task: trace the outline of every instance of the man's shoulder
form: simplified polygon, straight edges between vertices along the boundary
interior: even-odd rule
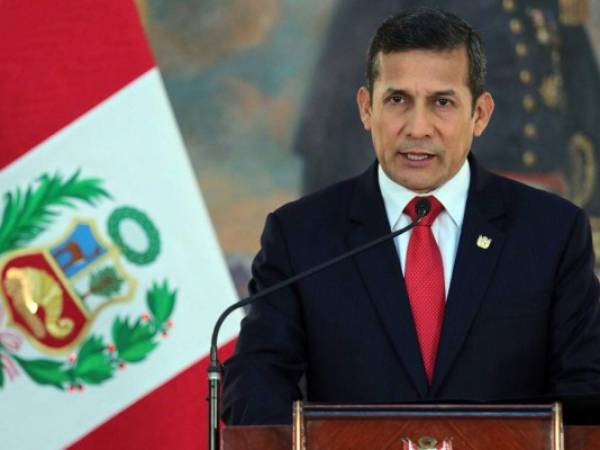
[[[368,180],[377,171],[370,167],[363,173],[359,175],[333,184],[329,186],[285,204],[274,211],[273,214],[282,220],[290,220],[294,221],[303,220],[314,220],[325,221],[329,218],[336,218],[345,217],[348,213],[352,205],[357,190],[363,188],[365,184],[375,185],[375,181],[369,184]]]
[[[550,215],[555,216],[559,219],[567,219],[572,218],[577,215],[583,213],[582,209],[567,199],[556,194],[531,186],[504,176],[488,172],[487,175],[487,181],[484,195],[500,196],[507,210],[511,211],[515,214],[522,214],[524,218],[542,217],[542,220],[547,220]]]

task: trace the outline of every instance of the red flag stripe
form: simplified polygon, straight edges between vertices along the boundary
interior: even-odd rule
[[[208,394],[207,379],[208,358],[204,358],[111,419],[71,446],[69,450],[127,450],[134,449],[157,450],[176,448],[180,450],[202,450],[207,448],[208,410],[206,399]],[[219,348],[219,357],[222,362],[233,354],[236,340],[234,339]]]
[[[3,37],[0,41],[0,166],[1,169],[154,66],[154,62],[149,49],[133,2],[121,0],[59,2],[44,0],[33,3],[20,0],[3,1],[0,22]]]

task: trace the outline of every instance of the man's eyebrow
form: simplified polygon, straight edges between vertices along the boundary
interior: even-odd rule
[[[446,90],[436,91],[431,94],[432,97],[445,96],[456,96],[456,91],[452,89],[450,89]]]
[[[408,97],[411,95],[407,91],[403,89],[399,89],[391,87],[389,87],[384,91],[384,95],[400,95]]]
[[[384,96],[393,95],[401,95],[406,97],[410,97],[412,96],[407,90],[390,87],[384,91]],[[449,96],[456,96],[456,91],[453,89],[446,89],[448,90],[433,91],[428,97]]]

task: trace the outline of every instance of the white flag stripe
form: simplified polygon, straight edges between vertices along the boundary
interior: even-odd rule
[[[100,201],[96,207],[79,204],[76,211],[64,209],[51,228],[36,239],[30,246],[47,246],[63,234],[74,217],[94,218],[103,237],[107,239],[106,218],[118,206],[130,205],[147,213],[159,230],[161,239],[161,255],[151,266],[140,268],[124,263],[125,269],[140,283],[133,301],[104,309],[95,321],[91,333],[103,335],[110,343],[110,326],[117,315],[135,318],[146,311],[145,292],[152,282],[168,279],[170,286],[179,291],[173,316],[174,327],[144,362],[130,365],[99,387],[87,386],[84,392],[67,393],[33,383],[25,374],[6,384],[1,395],[6,419],[0,426],[2,448],[19,449],[61,448],[77,439],[199,359],[207,353],[212,326],[221,310],[237,299],[203,201],[199,193],[157,70],[153,69],[7,167],[0,177],[0,192],[14,191],[19,185],[23,189],[43,173],[61,172],[66,177],[80,169],[83,176],[100,178],[113,198]],[[224,323],[220,341],[225,342],[235,335],[238,321],[233,318]],[[18,355],[30,357],[44,357],[25,342]],[[131,229],[130,238],[135,242],[135,229]],[[141,248],[145,245],[143,236],[138,240]]]

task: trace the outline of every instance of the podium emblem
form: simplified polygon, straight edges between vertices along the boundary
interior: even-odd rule
[[[423,436],[418,439],[416,443],[411,440],[407,438],[403,438],[403,450],[452,450],[452,443],[451,439],[445,439],[440,442],[434,438],[430,436]]]

